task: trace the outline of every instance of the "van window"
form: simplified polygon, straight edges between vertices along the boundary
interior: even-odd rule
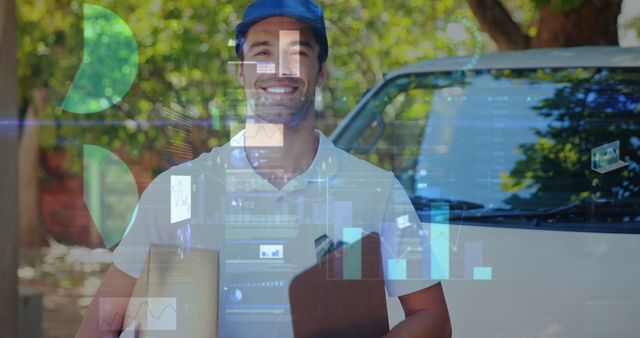
[[[493,225],[586,231],[627,232],[640,232],[640,71],[636,69],[576,69],[492,70],[488,71],[418,74],[392,79],[376,93],[362,111],[365,120],[382,116],[384,120],[384,133],[372,150],[365,154],[352,151],[355,155],[394,172],[420,212],[427,212],[431,201],[449,201],[453,219],[464,216],[465,222]],[[373,126],[361,133],[359,143],[364,141]]]

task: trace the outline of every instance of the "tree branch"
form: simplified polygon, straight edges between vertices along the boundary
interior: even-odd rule
[[[495,42],[500,50],[520,50],[529,48],[531,39],[527,35],[523,34],[520,27],[512,18],[508,11],[499,0],[467,0],[468,4],[478,21],[481,27]]]

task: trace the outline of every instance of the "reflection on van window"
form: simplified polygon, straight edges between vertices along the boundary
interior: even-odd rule
[[[367,118],[374,119],[375,113],[384,115],[384,133],[373,150],[360,156],[395,173],[413,199],[418,210],[427,210],[433,200],[446,200],[452,207],[452,219],[459,217],[474,222],[562,225],[582,224],[592,230],[617,231],[637,231],[640,227],[640,74],[637,69],[545,69],[541,70],[502,70],[467,73],[443,73],[405,77],[391,81],[372,101],[379,103],[367,112]],[[466,215],[457,215],[455,210],[465,211]]]

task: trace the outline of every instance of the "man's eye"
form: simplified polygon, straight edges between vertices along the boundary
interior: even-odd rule
[[[302,51],[293,51],[292,54],[297,55],[304,56],[308,56],[308,54],[306,52]]]
[[[268,52],[266,51],[260,51],[256,53],[255,52],[254,56],[261,56],[268,55]]]

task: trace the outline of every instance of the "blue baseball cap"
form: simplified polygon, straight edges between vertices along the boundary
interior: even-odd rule
[[[309,0],[256,0],[247,7],[244,13],[242,21],[236,27],[236,54],[240,55],[242,44],[247,33],[252,26],[258,22],[271,17],[281,16],[288,17],[301,21],[308,25],[312,30],[320,48],[319,59],[321,63],[326,61],[328,54],[328,43],[325,24],[324,17],[321,7],[313,1]]]

